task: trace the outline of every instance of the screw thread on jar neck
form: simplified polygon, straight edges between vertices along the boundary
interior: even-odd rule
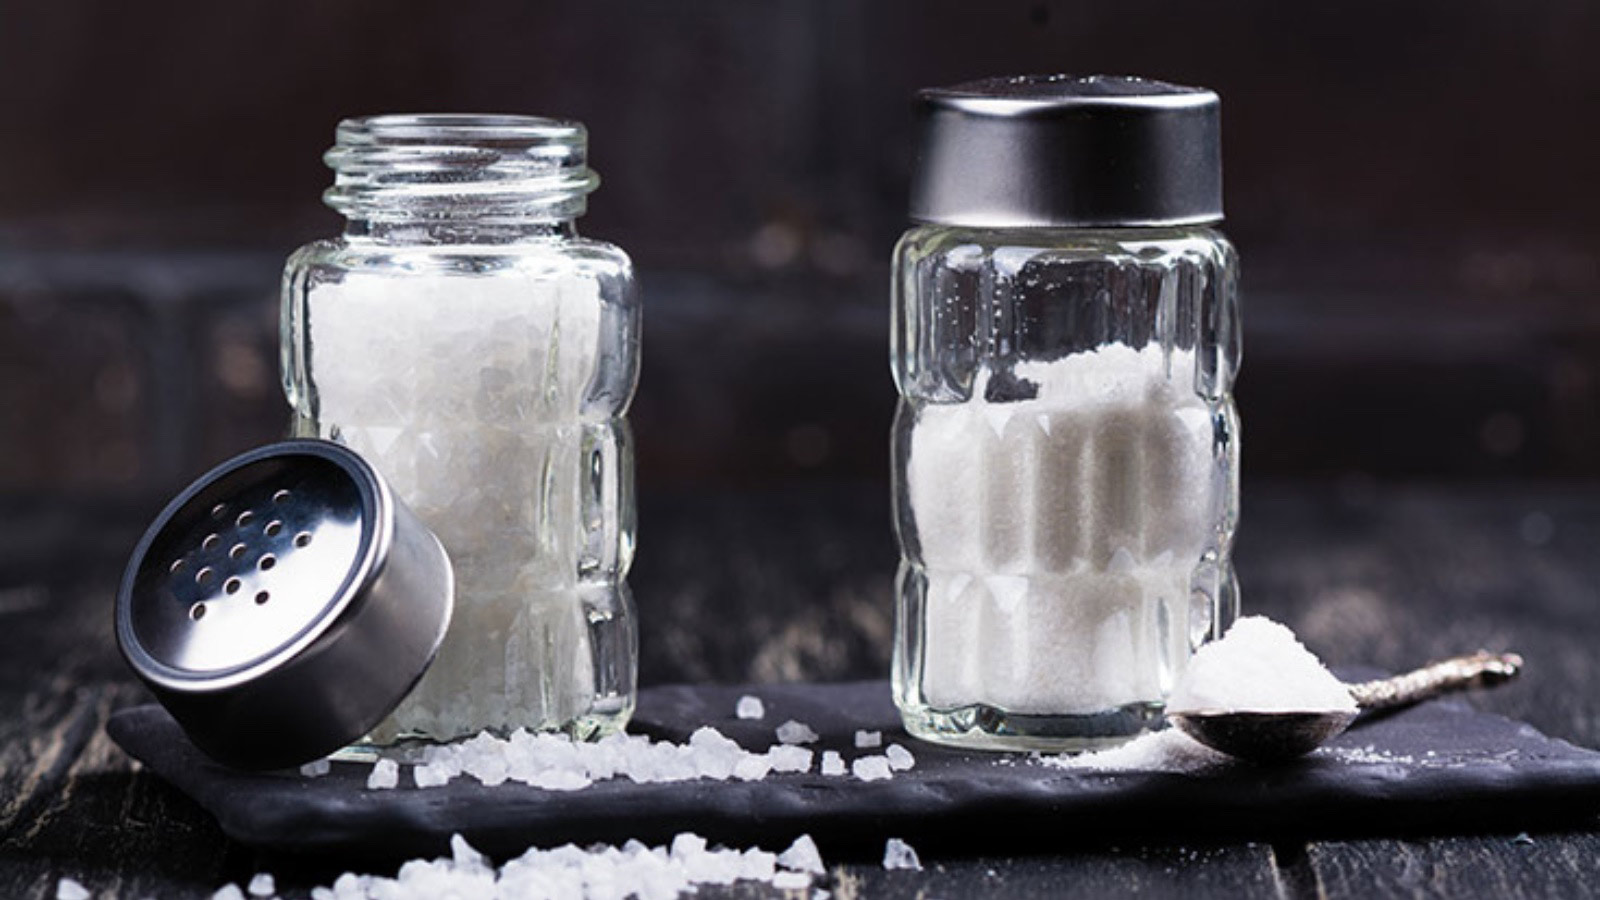
[[[587,167],[587,133],[581,123],[536,117],[503,115],[434,114],[426,115],[386,115],[343,120],[337,128],[335,145],[323,157],[335,174],[334,185],[323,194],[325,203],[348,218],[346,236],[459,242],[498,241],[574,234],[574,220],[585,212],[587,194],[598,186],[599,176]]]

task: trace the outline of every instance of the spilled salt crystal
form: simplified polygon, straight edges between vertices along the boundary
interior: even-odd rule
[[[239,887],[235,884],[230,883],[218,890],[212,895],[211,900],[245,900],[244,894]]]
[[[885,851],[882,864],[884,869],[894,870],[898,869],[919,871],[923,868],[916,852],[909,844],[899,838],[889,838],[886,843]]]
[[[774,888],[781,890],[794,890],[808,888],[811,882],[811,876],[805,872],[788,871],[779,873],[772,878],[771,883]]]
[[[777,863],[785,868],[820,875],[826,872],[819,850],[809,834],[803,834],[794,841],[791,846],[777,856]]]
[[[760,698],[750,695],[744,695],[739,698],[736,705],[736,715],[739,720],[761,720],[765,714],[764,705]]]
[[[877,731],[856,730],[854,737],[855,746],[859,749],[867,749],[880,747],[882,743],[882,733]]]
[[[327,774],[331,769],[331,764],[329,760],[325,758],[307,763],[301,766],[299,770],[302,775],[306,777],[319,777]]]
[[[80,882],[68,877],[63,877],[58,880],[55,897],[59,900],[89,900],[91,894]]]
[[[247,888],[247,893],[253,897],[273,897],[276,893],[276,886],[274,877],[267,873],[258,873],[252,877]]]
[[[374,765],[368,777],[366,784],[368,790],[392,789],[397,787],[399,778],[399,766],[393,759],[379,759]]]
[[[851,772],[859,779],[865,781],[871,781],[887,779],[893,777],[888,757],[875,755],[858,758],[851,763]]]
[[[1259,615],[1238,619],[1221,640],[1202,646],[1193,656],[1167,703],[1168,712],[1221,711],[1272,712],[1276,711],[1355,712],[1358,708],[1347,687],[1331,674],[1316,657],[1301,644],[1287,627]]]
[[[797,745],[774,745],[767,750],[766,758],[774,772],[799,773],[809,771],[814,755],[813,751]]]
[[[888,761],[890,768],[896,771],[906,771],[914,767],[915,763],[914,756],[904,747],[896,743],[888,745],[884,754]]]
[[[821,764],[821,774],[828,776],[842,776],[848,770],[840,752],[829,750],[824,752]]]
[[[793,720],[789,720],[776,728],[776,735],[779,741],[784,744],[797,744],[812,743],[819,739],[819,735],[806,724]]]

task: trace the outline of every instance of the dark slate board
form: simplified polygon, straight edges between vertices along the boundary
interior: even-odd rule
[[[839,749],[847,760],[864,753],[852,745],[855,729],[881,730],[913,751],[918,765],[886,782],[811,774],[772,776],[760,782],[600,783],[578,792],[548,792],[512,782],[490,789],[467,777],[427,790],[411,789],[408,770],[398,790],[366,791],[367,765],[335,762],[331,775],[308,780],[297,773],[245,773],[221,767],[200,754],[161,707],[141,706],[115,714],[106,727],[117,744],[212,813],[230,837],[267,850],[294,853],[336,852],[380,859],[442,853],[454,831],[495,856],[513,855],[530,845],[638,839],[659,843],[686,829],[729,844],[777,847],[808,831],[832,854],[881,853],[885,836],[907,837],[921,850],[1010,850],[1136,839],[1266,839],[1491,830],[1502,833],[1592,821],[1600,811],[1600,753],[1546,737],[1528,725],[1476,711],[1460,700],[1433,701],[1399,713],[1364,720],[1330,746],[1373,752],[1344,757],[1325,753],[1276,767],[1234,763],[1197,774],[1063,770],[1019,756],[959,752],[914,741],[902,732],[885,682],[750,686],[671,686],[643,690],[631,731],[678,742],[707,723],[755,751],[774,743],[773,727],[793,717],[823,735],[815,750]],[[762,697],[767,716],[760,722],[739,721],[732,713],[743,692]]]

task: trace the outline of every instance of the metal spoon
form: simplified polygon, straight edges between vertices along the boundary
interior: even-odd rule
[[[1358,713],[1317,711],[1260,712],[1216,710],[1169,713],[1167,717],[1179,729],[1205,745],[1232,756],[1258,762],[1282,761],[1305,754],[1346,730]],[[1493,654],[1481,651],[1474,654],[1447,659],[1391,678],[1346,685],[1361,711],[1389,709],[1411,705],[1441,694],[1474,687],[1498,685],[1516,676],[1524,662],[1516,653]]]

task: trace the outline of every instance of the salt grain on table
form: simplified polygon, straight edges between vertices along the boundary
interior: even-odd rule
[[[217,891],[212,895],[211,900],[245,900],[245,895],[237,885],[230,883]]]
[[[892,870],[897,869],[920,871],[922,867],[919,857],[913,848],[903,840],[896,838],[889,838],[886,843],[885,851],[882,864],[884,869]]]
[[[765,714],[764,705],[760,698],[750,695],[744,695],[739,698],[736,705],[736,715],[739,720],[761,720]]]
[[[374,765],[368,777],[366,784],[367,789],[372,790],[392,789],[397,787],[399,779],[399,768],[398,763],[391,759],[379,759]]]
[[[884,754],[888,761],[890,768],[896,771],[906,771],[914,767],[915,759],[911,752],[895,742],[887,747]]]
[[[882,743],[882,735],[881,731],[876,731],[856,730],[854,737],[855,746],[859,749],[867,749],[880,747]]]
[[[825,776],[841,776],[846,773],[847,767],[840,753],[832,750],[824,751],[821,764],[821,773]]]
[[[851,763],[851,770],[855,777],[864,781],[871,781],[888,779],[892,777],[891,767],[888,758],[884,756],[875,755],[858,758]]]
[[[812,743],[818,740],[819,735],[806,724],[794,720],[790,720],[777,727],[775,734],[779,741],[784,744],[797,744]]]
[[[71,878],[63,877],[58,880],[55,896],[58,900],[88,900],[92,895],[82,884]]]
[[[324,758],[302,765],[299,770],[302,775],[306,777],[319,777],[328,774],[331,769],[331,764],[329,760]]]
[[[793,842],[790,847],[777,856],[777,864],[792,870],[820,875],[825,874],[825,868],[819,851],[810,834],[802,835]]]
[[[247,888],[247,893],[253,897],[273,897],[276,893],[276,886],[274,877],[267,873],[258,873],[250,881]]]

